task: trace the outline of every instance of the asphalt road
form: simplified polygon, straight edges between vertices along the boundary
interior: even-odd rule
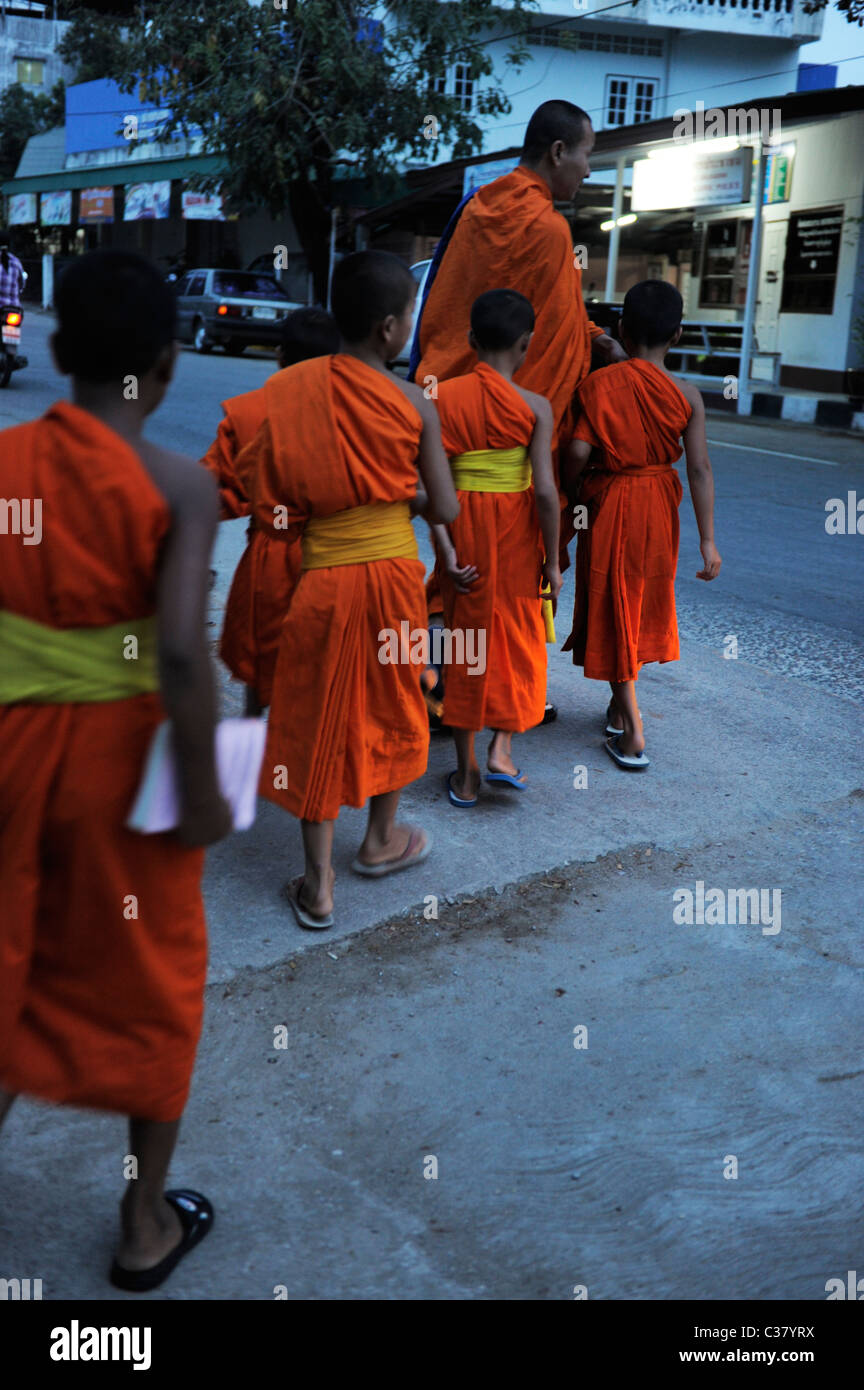
[[[220,1214],[212,1237],[154,1298],[355,1299],[571,1299],[583,1287],[589,1299],[824,1299],[826,1281],[860,1267],[860,1137],[861,829],[862,537],[827,535],[825,501],[864,489],[861,441],[812,429],[710,420],[718,497],[717,537],[725,568],[715,585],[700,584],[693,515],[684,499],[678,589],[683,660],[642,674],[639,691],[652,767],[643,777],[620,774],[602,750],[603,690],[553,651],[548,686],[561,711],[557,722],[518,741],[530,788],[521,797],[490,792],[470,814],[451,810],[441,788],[454,757],[447,739],[433,739],[429,774],[405,794],[405,812],[431,829],[436,847],[421,869],[373,885],[347,871],[363,816],[345,811],[336,829],[337,927],[320,939],[298,931],[279,898],[280,883],[300,866],[297,826],[265,805],[254,828],[211,852],[205,884],[212,950],[206,1026],[173,1179],[208,1191]],[[126,1142],[121,1122],[25,1104],[15,1107],[0,1147],[3,1240],[0,1277],[43,1278],[46,1298],[113,1296],[104,1282]],[[199,456],[216,430],[220,400],[264,381],[273,362],[184,353],[174,390],[151,425],[151,437]],[[782,926],[676,923],[672,896],[701,884],[726,892],[755,885],[782,904]],[[0,396],[0,426],[38,413],[58,392],[43,352],[48,320],[25,321],[33,367]],[[245,527],[233,522],[219,534],[213,634]],[[737,659],[723,657],[728,636],[738,637]],[[238,694],[225,682],[226,708],[238,708]],[[58,1153],[73,1177],[57,1184]],[[288,1047],[273,1046],[283,1024]]]

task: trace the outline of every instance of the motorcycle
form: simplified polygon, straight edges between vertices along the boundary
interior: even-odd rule
[[[7,388],[13,372],[28,366],[28,358],[20,354],[21,330],[23,311],[20,306],[0,306],[0,370],[0,388]]]

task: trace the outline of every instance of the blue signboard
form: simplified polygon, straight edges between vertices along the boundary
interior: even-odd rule
[[[171,114],[170,109],[151,102],[142,102],[136,92],[125,93],[111,80],[100,79],[66,88],[66,152],[70,154],[117,148],[129,149],[136,142],[157,140]],[[177,132],[174,138],[182,138],[182,132]]]

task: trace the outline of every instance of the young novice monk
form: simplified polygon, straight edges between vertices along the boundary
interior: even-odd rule
[[[260,532],[250,518],[247,547],[238,564],[226,603],[220,656],[234,677],[246,685],[246,714],[256,716],[269,704],[281,626],[300,573],[300,542],[287,546]],[[201,462],[218,478],[223,520],[250,516],[250,503],[237,475],[236,461],[243,448],[254,439],[265,417],[266,407],[263,387],[223,401],[224,418],[220,423],[217,436]],[[338,351],[341,336],[331,315],[318,308],[302,308],[288,315],[283,326],[278,355],[281,370],[305,360]]]
[[[512,759],[512,734],[535,727],[543,718],[547,675],[545,630],[540,599],[541,578],[549,585],[554,603],[562,585],[558,561],[559,498],[552,467],[553,414],[546,399],[514,384],[513,377],[526,356],[534,328],[534,312],[528,300],[515,290],[499,289],[482,294],[472,305],[469,342],[479,361],[471,373],[440,383],[437,401],[443,438],[460,504],[459,519],[450,527],[434,525],[446,630],[450,630],[454,656],[446,667],[443,722],[453,730],[459,768],[446,779],[450,803],[465,808],[476,805],[481,776],[474,749],[475,734],[487,726],[494,731],[487,755],[487,781],[525,790],[525,778]]]
[[[376,877],[420,863],[430,851],[429,837],[420,829],[395,821],[400,789],[425,772],[430,734],[418,668],[408,660],[391,662],[388,633],[427,631],[423,575],[409,513],[420,470],[431,520],[452,521],[458,510],[434,407],[421,390],[386,370],[409,337],[416,287],[407,266],[392,254],[369,251],[347,256],[334,271],[331,306],[345,345],[340,354],[303,363],[273,376],[265,387],[267,419],[239,462],[240,478],[252,498],[254,519],[269,534],[289,542],[302,535],[302,572],[283,626],[275,675],[261,793],[302,819],[305,874],[287,886],[288,899],[300,925],[317,930],[332,925],[334,875],[331,865],[334,822],[342,805],[361,806],[370,798],[368,829],[352,868],[363,876]]]
[[[722,562],[713,540],[713,476],[707,450],[702,396],[692,384],[678,381],[663,366],[665,355],[681,336],[682,298],[676,289],[665,282],[651,279],[632,287],[624,301],[620,335],[631,360],[593,372],[580,388],[581,413],[567,457],[564,477],[573,501],[581,477],[580,502],[588,507],[588,528],[578,533],[574,626],[565,646],[587,677],[610,681],[612,697],[607,713],[607,751],[620,768],[640,771],[649,765],[635,688],[639,670],[644,663],[676,660],[680,654],[673,592],[679,545],[678,508],[683,491],[675,468],[683,436],[689,486],[700,534],[704,567],[696,577],[708,581],[718,575]],[[593,451],[597,463],[585,472]]]
[[[231,816],[218,791],[214,757],[215,696],[205,627],[209,557],[218,516],[217,488],[196,462],[148,443],[141,434],[145,419],[161,402],[175,369],[174,296],[154,266],[133,253],[100,250],[73,262],[58,283],[54,357],[62,373],[71,375],[73,403],[59,401],[39,420],[0,433],[0,495],[36,499],[41,510],[40,544],[17,535],[0,535],[0,872],[4,898],[0,932],[0,1120],[16,1094],[130,1115],[128,1151],[138,1162],[121,1204],[122,1236],[110,1279],[132,1292],[155,1288],[212,1226],[213,1208],[199,1192],[163,1189],[189,1087],[202,1018],[206,963],[206,930],[200,886],[204,846],[228,833]],[[172,721],[181,797],[178,833],[141,835],[125,828],[154,731],[166,715]],[[133,400],[126,389],[131,376],[138,386]]]

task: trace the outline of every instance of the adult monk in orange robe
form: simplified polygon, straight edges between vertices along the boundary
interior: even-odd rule
[[[713,539],[713,476],[706,446],[703,399],[692,384],[676,380],[663,366],[665,355],[681,336],[682,299],[676,288],[656,279],[633,287],[624,299],[621,336],[631,359],[592,374],[580,390],[581,413],[564,467],[564,480],[573,499],[581,482],[578,502],[587,508],[587,527],[579,532],[573,631],[564,646],[589,678],[609,680],[613,695],[607,712],[607,752],[625,770],[644,770],[649,764],[635,690],[639,669],[646,663],[677,660],[679,651],[674,592],[679,540],[678,509],[683,489],[674,467],[684,443],[689,484],[699,530],[704,566],[697,577],[710,582],[719,572],[721,560]],[[592,457],[597,465],[584,472]]]
[[[250,521],[248,543],[236,569],[227,600],[219,654],[234,677],[246,685],[246,714],[254,717],[269,705],[281,626],[300,573],[301,551],[299,540],[291,546],[273,541]],[[223,401],[223,416],[216,438],[202,461],[218,480],[223,521],[250,516],[252,507],[237,474],[236,461],[243,448],[254,439],[265,417],[265,392],[260,388]],[[288,315],[283,326],[278,354],[279,369],[339,350],[339,333],[331,314],[316,308],[303,308]]]
[[[561,586],[558,552],[559,499],[551,463],[552,411],[545,399],[515,385],[513,378],[530,347],[534,324],[534,309],[521,293],[496,289],[480,296],[471,309],[471,343],[479,362],[472,372],[440,384],[437,401],[445,450],[448,454],[460,505],[460,515],[450,528],[434,526],[445,621],[452,648],[446,669],[443,721],[454,733],[459,766],[446,783],[451,804],[466,808],[476,804],[481,777],[474,750],[475,733],[486,727],[494,730],[487,757],[487,781],[524,790],[525,777],[512,761],[512,736],[542,722],[546,685],[546,634],[540,603],[541,580],[549,585],[554,606]]]
[[[106,250],[77,259],[59,281],[54,352],[60,370],[73,376],[73,404],[60,401],[41,419],[0,434],[0,494],[38,500],[41,534],[0,536],[0,877],[4,892],[0,928],[0,1119],[18,1092],[65,1104],[116,1111],[130,1115],[129,1153],[137,1159],[137,1180],[128,1182],[121,1207],[123,1233],[110,1279],[120,1288],[139,1292],[157,1286],[212,1226],[212,1206],[199,1192],[162,1190],[187,1096],[201,1024],[206,966],[206,932],[200,885],[204,846],[228,832],[231,816],[218,791],[214,758],[215,699],[205,631],[209,555],[217,519],[216,488],[197,463],[143,441],[140,427],[165,394],[175,361],[174,298],[155,267],[138,255]],[[165,716],[171,718],[182,806],[178,833],[143,836],[125,828],[152,735]],[[136,399],[128,401],[122,385],[130,373],[137,381]]]
[[[590,371],[593,350],[601,363],[623,359],[621,346],[588,319],[581,292],[581,271],[575,259],[570,226],[553,204],[572,200],[590,171],[589,160],[595,137],[588,113],[568,101],[551,100],[538,107],[529,121],[518,168],[477,190],[464,207],[430,288],[419,325],[420,362],[414,377],[420,385],[469,373],[478,358],[468,339],[472,303],[483,293],[500,287],[520,291],[535,308],[536,328],[527,354],[514,379],[516,384],[545,397],[552,407],[556,439],[569,439],[572,395]]]
[[[424,773],[428,751],[428,724],[412,642],[402,635],[426,637],[425,595],[408,504],[418,489],[418,464],[432,520],[450,521],[459,511],[434,408],[419,389],[386,370],[409,336],[416,288],[406,264],[386,252],[361,252],[344,258],[333,275],[332,308],[345,345],[341,354],[303,363],[275,376],[266,385],[267,418],[254,442],[242,453],[238,466],[261,529],[288,542],[303,536],[303,570],[282,629],[260,793],[302,819],[305,873],[286,887],[288,900],[300,925],[315,931],[332,925],[333,890],[332,849],[334,824],[341,806],[370,804],[367,833],[352,866],[361,875],[375,878],[417,864],[429,854],[430,838],[419,828],[395,823],[400,789]]]

